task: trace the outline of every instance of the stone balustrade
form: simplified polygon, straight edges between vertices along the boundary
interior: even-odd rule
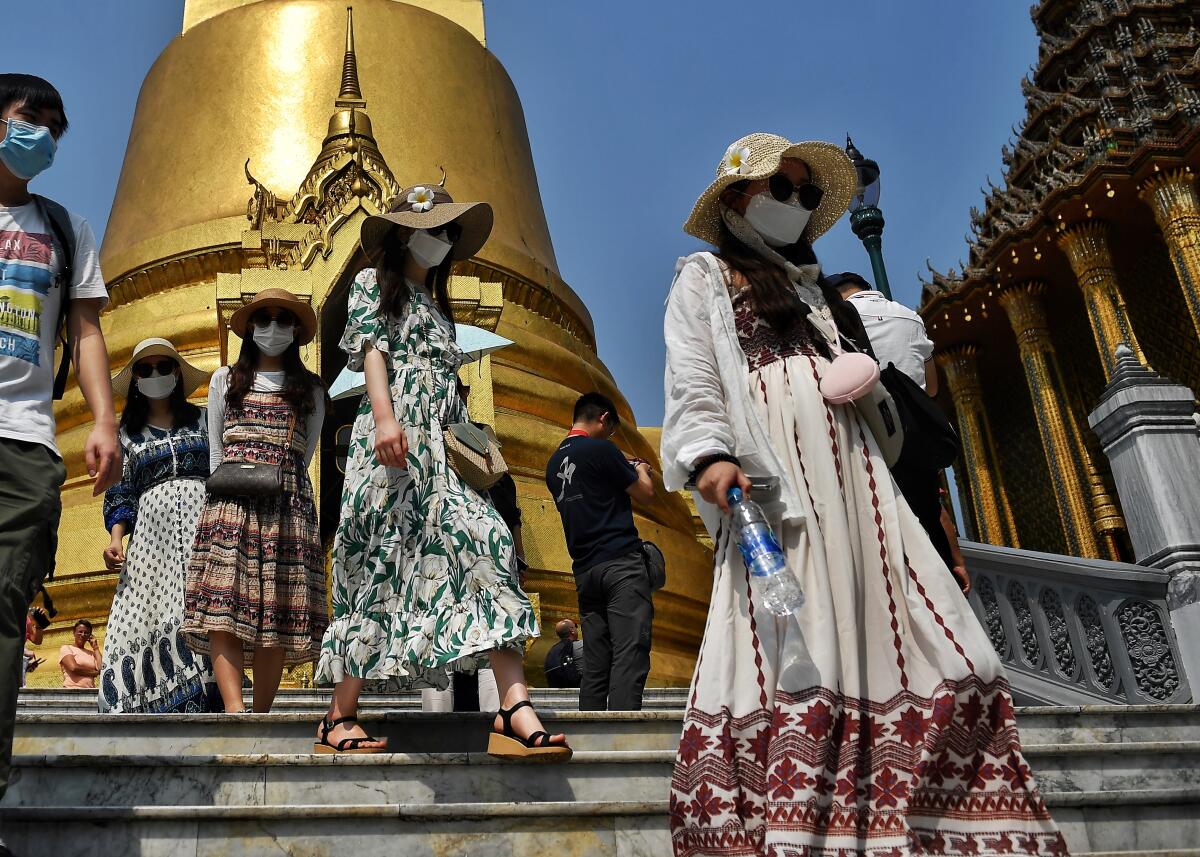
[[[969,601],[1008,671],[1017,703],[1075,705],[1100,703],[1159,704],[1190,702],[1192,694],[1167,605],[1168,571],[1103,560],[1085,559],[972,543],[962,543],[973,584]]]

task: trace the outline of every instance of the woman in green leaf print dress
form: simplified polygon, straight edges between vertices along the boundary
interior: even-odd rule
[[[524,643],[539,633],[534,611],[518,583],[512,535],[494,508],[449,467],[443,444],[443,426],[467,419],[455,387],[462,354],[455,342],[447,286],[451,263],[477,253],[489,234],[493,215],[487,203],[455,204],[440,184],[402,190],[389,214],[367,219],[361,232],[364,252],[379,265],[360,272],[350,290],[346,331],[341,343],[352,369],[364,369],[367,388],[353,430],[333,555],[333,619],[323,639],[316,681],[336,683],[331,706],[318,731],[315,752],[384,752],[387,744],[366,734],[356,719],[358,697],[366,681],[383,681],[393,687],[447,687],[450,673],[491,662],[502,703],[488,747],[492,754],[541,761],[564,761],[572,755],[563,735],[547,735],[528,699],[523,670]]]

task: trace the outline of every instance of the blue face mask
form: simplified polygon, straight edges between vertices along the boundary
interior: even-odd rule
[[[29,181],[51,166],[55,156],[57,144],[48,128],[13,119],[7,119],[7,132],[0,144],[0,161],[15,177]]]

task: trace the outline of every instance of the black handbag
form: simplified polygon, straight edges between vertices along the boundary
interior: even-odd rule
[[[960,451],[960,445],[957,433],[939,406],[916,382],[890,363],[880,371],[880,381],[890,393],[898,411],[904,432],[904,438],[899,457],[894,467],[941,470],[953,465]]]
[[[208,495],[220,497],[247,497],[256,499],[278,497],[283,494],[284,474],[283,465],[241,461],[225,461],[219,465],[207,479],[205,485]],[[284,446],[285,459],[290,453],[296,419],[294,413],[289,422],[287,440]]]
[[[641,550],[648,574],[652,593],[664,588],[666,581],[666,565],[665,556],[655,543],[643,540],[641,544]]]

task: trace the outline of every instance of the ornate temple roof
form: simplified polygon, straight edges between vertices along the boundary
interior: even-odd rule
[[[1027,113],[1013,129],[1013,137],[1001,147],[1003,169],[999,186],[988,177],[981,205],[970,208],[967,260],[960,267],[922,279],[921,311],[930,312],[946,297],[993,279],[998,267],[1022,256],[1041,258],[1036,240],[1055,226],[1068,202],[1082,203],[1082,217],[1091,217],[1093,204],[1086,197],[1093,192],[1112,199],[1115,181],[1132,179],[1155,157],[1178,155],[1180,167],[1186,165],[1185,155],[1200,148],[1200,35],[1194,23],[1195,4],[1186,0],[1042,0],[1029,11],[1041,38],[1037,62],[1021,82]],[[1027,253],[1018,248],[1022,241],[1032,243]]]

